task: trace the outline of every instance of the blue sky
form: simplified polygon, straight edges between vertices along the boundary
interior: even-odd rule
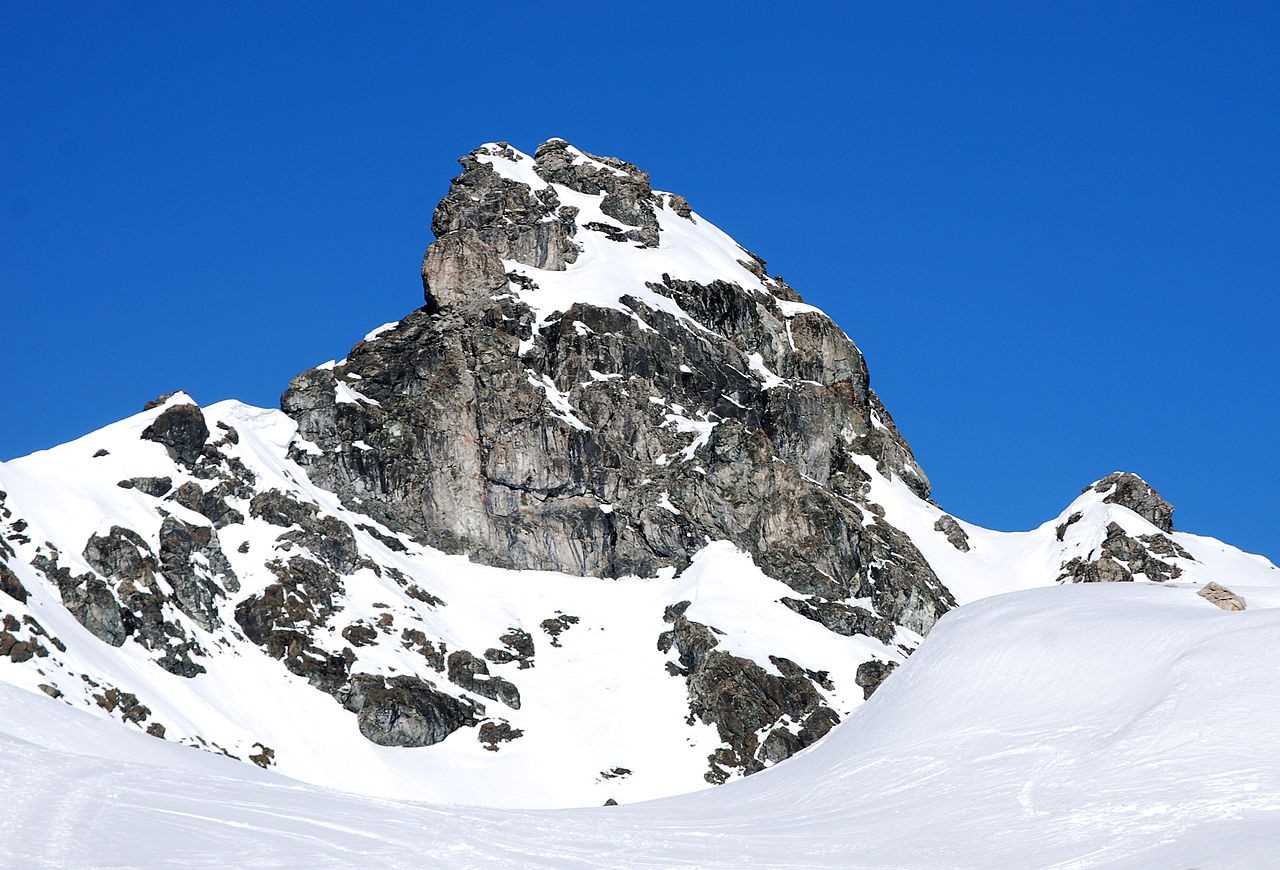
[[[892,4],[489,4],[476,5],[176,4],[7,4],[0,48],[2,110],[0,459],[56,444],[137,410],[151,396],[181,386],[205,403],[230,396],[272,407],[292,374],[343,352],[367,330],[422,303],[418,269],[433,208],[457,168],[453,159],[485,140],[506,139],[528,150],[552,135],[635,161],[754,251],[843,325],[868,355],[874,381],[934,481],[937,501],[957,515],[997,528],[1027,528],[1053,515],[1089,481],[1119,467],[1141,472],[1178,507],[1177,524],[1280,558],[1275,504],[1280,475],[1276,288],[1280,269],[1280,8],[1273,4],[953,4],[887,11]]]

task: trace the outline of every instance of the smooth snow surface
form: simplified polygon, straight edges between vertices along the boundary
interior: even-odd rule
[[[1041,589],[995,597],[948,614],[900,672],[859,712],[819,744],[779,767],[714,790],[632,806],[543,812],[466,809],[369,799],[308,786],[205,753],[154,740],[13,687],[0,686],[0,776],[9,799],[0,824],[6,867],[150,867],[781,868],[1275,868],[1280,829],[1280,681],[1271,665],[1280,642],[1280,594],[1272,587],[1241,588],[1251,603],[1246,613],[1220,612],[1185,587],[1115,584]]]

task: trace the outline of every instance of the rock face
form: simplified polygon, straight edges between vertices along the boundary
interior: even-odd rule
[[[293,380],[281,403],[312,448],[294,451],[312,479],[390,527],[430,545],[496,566],[608,577],[683,570],[707,540],[731,540],[799,593],[829,598],[872,597],[881,615],[923,633],[952,605],[952,598],[905,536],[876,516],[866,498],[864,461],[928,494],[928,481],[873,390],[861,352],[829,318],[798,303],[795,292],[743,249],[728,254],[733,280],[694,281],[681,276],[662,252],[663,221],[697,226],[697,215],[651,188],[647,175],[626,161],[591,156],[555,139],[528,157],[503,144],[482,147],[461,159],[463,170],[436,211],[424,272],[428,305],[350,352],[341,365],[304,372]],[[566,298],[562,310],[544,312],[542,281],[552,284],[560,273],[585,282],[589,269],[571,270],[584,243],[651,260],[651,280],[604,272],[598,279],[621,287],[613,296]]]

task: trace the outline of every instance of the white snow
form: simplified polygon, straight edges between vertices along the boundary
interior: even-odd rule
[[[691,434],[695,436],[692,442],[680,451],[679,455],[682,461],[688,461],[694,458],[697,450],[708,443],[714,429],[719,421],[707,419],[693,419],[685,416],[681,413],[684,409],[679,406],[671,406],[678,412],[665,414],[664,422],[670,425],[682,434]]]
[[[750,370],[760,378],[763,391],[786,385],[785,380],[767,368],[760,353],[755,351],[749,357]]]
[[[775,302],[785,317],[789,319],[802,314],[817,314],[826,317],[826,313],[816,306],[805,303],[779,299]]]
[[[630,806],[541,812],[445,807],[365,798],[306,785],[218,757],[148,738],[17,688],[0,685],[0,774],[9,800],[0,824],[5,860],[16,867],[57,868],[76,866],[219,868],[229,865],[416,868],[424,864],[477,868],[912,868],[1271,868],[1280,834],[1280,684],[1271,668],[1239,665],[1270,660],[1280,643],[1276,590],[1250,589],[1251,610],[1234,615],[1217,611],[1186,588],[1119,584],[1042,589],[993,598],[947,615],[924,645],[867,705],[818,745],[775,768],[713,790]]]
[[[392,321],[377,327],[369,332],[364,336],[363,341],[370,342],[377,340],[383,334],[393,329],[399,325],[399,321]]]
[[[531,370],[527,370],[527,379],[529,384],[544,391],[547,401],[554,410],[553,415],[577,429],[585,431],[590,430],[589,426],[578,417],[567,395],[559,390],[554,381],[547,375],[539,375]]]
[[[681,511],[672,503],[669,492],[664,490],[660,494],[657,502],[657,506],[675,515],[680,515]]]
[[[340,403],[356,404],[362,402],[370,405],[379,406],[379,402],[368,397],[357,391],[347,384],[339,381],[335,383],[335,402]]]
[[[500,156],[498,143],[487,143],[480,147],[476,158],[479,162],[489,164],[502,176],[528,185],[534,190],[541,190],[549,185],[536,174],[532,157],[514,149],[515,156],[514,160]]]

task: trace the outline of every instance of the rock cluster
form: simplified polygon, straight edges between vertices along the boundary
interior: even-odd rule
[[[59,650],[65,649],[59,640],[50,636],[39,622],[29,615],[25,615],[21,621],[11,614],[5,613],[0,620],[0,658],[7,658],[15,664],[26,662],[36,657],[43,658],[49,655],[49,651],[42,641],[47,639]]]
[[[196,603],[211,606],[213,593],[194,576],[196,568],[191,565],[191,550],[173,546],[173,527],[169,527],[171,546],[165,551],[168,569],[174,572],[172,600],[165,595],[155,579],[160,566],[146,541],[134,531],[114,525],[105,536],[91,535],[83,552],[84,558],[96,572],[115,584],[114,589],[92,577],[82,578],[86,589],[92,589],[99,598],[100,615],[91,610],[82,610],[88,620],[80,620],[91,632],[116,646],[132,635],[142,647],[161,653],[156,662],[167,671],[191,678],[206,671],[196,660],[204,652],[178,620],[166,613],[166,605],[172,605],[185,612]],[[119,602],[119,633],[107,597],[112,591]],[[214,556],[220,565],[226,561],[219,548]],[[218,595],[223,591],[212,586]]]
[[[1132,510],[1166,533],[1174,531],[1172,519],[1174,510],[1171,504],[1164,500],[1147,482],[1137,475],[1129,472],[1113,472],[1095,483],[1092,488],[1099,493],[1105,493],[1104,502],[1117,504]]]
[[[487,665],[484,660],[464,650],[459,650],[450,654],[447,660],[447,669],[448,679],[453,683],[468,691],[486,698],[499,701],[512,709],[520,709],[520,695],[516,686],[501,676],[491,676]]]
[[[1169,560],[1175,558],[1191,560],[1191,555],[1169,537],[1161,534],[1151,534],[1132,536],[1116,522],[1110,522],[1099,553],[1091,553],[1088,558],[1075,557],[1061,565],[1062,572],[1058,579],[1073,582],[1128,582],[1140,575],[1151,581],[1162,582],[1182,577],[1183,569]]]
[[[658,649],[664,653],[675,652],[677,661],[667,664],[671,673],[686,678],[692,716],[715,726],[724,745],[708,758],[707,782],[722,783],[734,772],[751,774],[787,758],[821,738],[839,721],[839,716],[825,704],[818,687],[831,688],[825,673],[808,671],[786,658],[770,657],[770,663],[779,673],[771,673],[752,660],[720,651],[717,629],[686,618],[689,600],[668,607],[663,618],[673,626],[658,638]]]

